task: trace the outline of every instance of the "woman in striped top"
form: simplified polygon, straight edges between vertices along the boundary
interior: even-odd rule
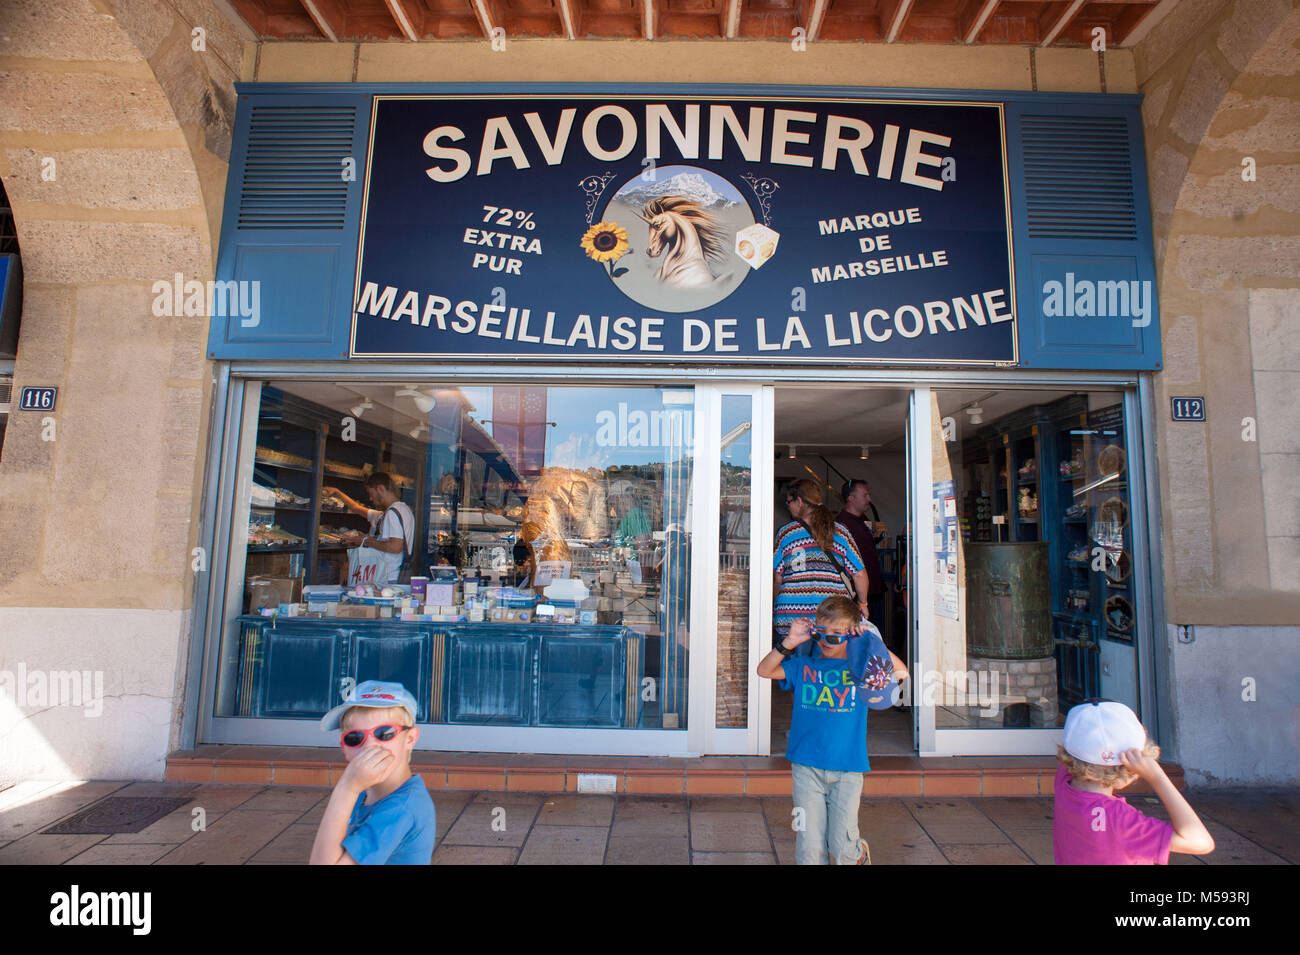
[[[835,559],[850,575],[861,601],[859,605],[863,618],[867,618],[867,598],[869,583],[862,559],[847,529],[835,522],[833,514],[824,504],[821,486],[809,479],[802,479],[793,483],[787,493],[786,504],[795,520],[781,527],[777,534],[773,560],[775,601],[774,620],[777,641],[784,639],[793,620],[805,617],[813,618],[820,602],[829,596],[847,596],[846,588],[835,565],[826,554],[833,553]]]

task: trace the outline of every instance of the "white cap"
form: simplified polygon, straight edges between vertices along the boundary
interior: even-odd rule
[[[1092,701],[1077,705],[1070,710],[1065,721],[1063,745],[1068,754],[1080,760],[1097,765],[1112,766],[1121,764],[1120,755],[1132,749],[1142,750],[1147,741],[1146,731],[1134,713],[1124,704],[1112,701]]]

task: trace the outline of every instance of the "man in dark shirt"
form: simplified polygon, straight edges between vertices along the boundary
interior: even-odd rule
[[[873,532],[864,521],[864,515],[872,502],[867,482],[859,479],[845,482],[841,495],[845,501],[844,508],[835,519],[850,532],[862,558],[869,581],[868,603],[870,620],[881,632],[888,643],[889,638],[883,600],[884,590],[882,571],[875,545]]]

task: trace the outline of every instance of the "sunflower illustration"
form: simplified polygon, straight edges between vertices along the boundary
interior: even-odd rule
[[[627,272],[626,268],[615,270],[613,263],[629,252],[628,236],[627,231],[616,223],[602,221],[588,229],[583,236],[580,244],[590,258],[598,262],[604,263],[612,278]]]

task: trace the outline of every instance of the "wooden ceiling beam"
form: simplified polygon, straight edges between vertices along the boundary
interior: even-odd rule
[[[742,0],[727,0],[727,5],[723,33],[726,38],[731,39],[735,39],[739,34],[739,29]]]
[[[493,30],[496,25],[493,21],[492,17],[492,13],[487,4],[486,0],[471,0],[471,5],[479,22],[485,38],[491,39]]]
[[[571,40],[576,38],[576,31],[574,11],[571,4],[570,0],[555,0],[558,9],[560,14],[561,22],[567,38]]]
[[[408,41],[419,42],[423,31],[423,10],[415,0],[384,0],[391,16]]]
[[[323,35],[332,42],[339,42],[339,35],[346,35],[344,27],[345,19],[345,13],[336,0],[298,0]]]
[[[1040,47],[1047,47],[1051,45],[1065,28],[1076,16],[1087,0],[1071,0],[1069,5],[1048,29],[1045,36],[1040,42]]]
[[[659,19],[659,13],[656,0],[639,0],[641,6],[643,35],[645,39],[652,40],[656,38]]]
[[[959,32],[963,43],[970,44],[974,42],[991,16],[999,5],[1002,0],[983,0],[971,8],[959,27]]]
[[[882,7],[881,25],[885,32],[885,41],[891,43],[896,41],[913,7],[914,0],[894,0],[891,7]]]
[[[812,42],[818,39],[821,31],[830,2],[830,0],[813,0],[807,23],[807,41]]]

